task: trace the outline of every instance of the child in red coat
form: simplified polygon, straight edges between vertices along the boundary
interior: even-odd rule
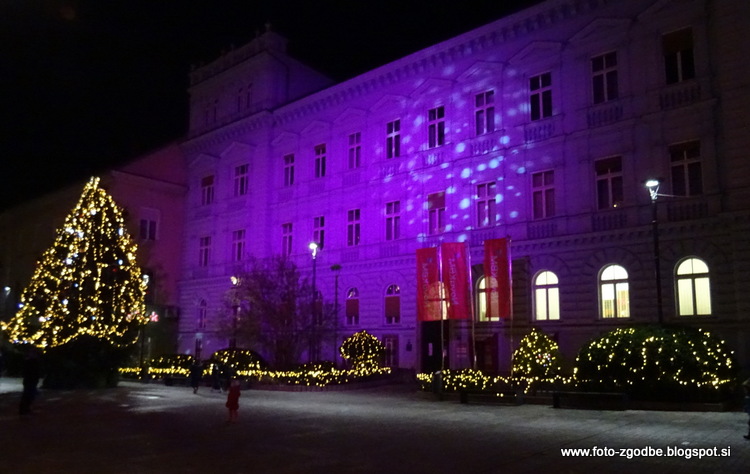
[[[238,417],[238,413],[240,392],[240,383],[238,379],[233,379],[228,390],[227,401],[225,405],[229,409],[228,418],[227,422],[233,422],[237,421]]]

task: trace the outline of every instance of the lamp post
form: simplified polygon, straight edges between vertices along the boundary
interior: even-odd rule
[[[655,271],[658,324],[663,324],[663,312],[662,293],[660,263],[660,248],[658,222],[657,205],[657,201],[660,182],[658,179],[648,179],[645,184],[649,192],[652,205],[652,222],[653,244],[653,251]]]
[[[332,359],[335,363],[337,356],[337,348],[338,334],[339,318],[338,311],[339,313],[338,291],[339,273],[342,268],[340,264],[333,264],[330,268],[334,273],[335,277],[334,292],[334,327],[333,350],[333,357]]]
[[[237,287],[240,281],[238,277],[234,276],[230,278],[233,288],[232,293],[233,309],[233,337],[230,343],[230,349],[236,349],[237,345],[237,335],[238,327],[239,309],[240,307],[237,294]]]
[[[319,248],[318,244],[312,241],[309,245],[309,249],[311,250],[312,262],[312,308],[311,312],[312,320],[312,333],[310,341],[310,348],[309,352],[310,362],[314,362],[317,358],[317,328],[318,324],[317,315],[317,301],[316,278],[317,255]]]

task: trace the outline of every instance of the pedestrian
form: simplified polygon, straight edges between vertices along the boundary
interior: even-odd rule
[[[220,379],[221,373],[217,362],[213,362],[212,365],[211,377],[212,387],[212,392],[221,392],[221,381]]]
[[[23,416],[31,414],[31,406],[37,395],[37,387],[41,374],[41,370],[38,350],[33,346],[26,354],[23,364],[22,371],[22,381],[23,387],[19,409],[19,414]]]
[[[240,382],[236,379],[232,379],[228,391],[227,400],[225,405],[228,409],[228,422],[236,422],[238,419],[239,399],[240,395]]]
[[[203,374],[203,369],[200,363],[196,359],[190,368],[190,372],[189,374],[191,386],[195,395],[198,390],[202,380]]]
[[[746,379],[742,385],[745,393],[744,400],[744,404],[743,409],[748,415],[748,434],[743,436],[745,439],[750,440],[750,379]]]

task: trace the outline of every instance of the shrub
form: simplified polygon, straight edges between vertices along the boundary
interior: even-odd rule
[[[608,391],[623,391],[638,399],[681,401],[713,401],[725,398],[734,387],[738,366],[725,343],[706,331],[687,327],[649,326],[639,326],[614,330],[590,342],[581,349],[576,362],[575,379],[579,386],[587,390]]]
[[[263,370],[267,368],[267,364],[263,358],[256,352],[248,349],[233,349],[229,348],[218,351],[213,354],[210,361],[229,367],[236,373],[241,374],[248,371],[259,370]]]
[[[513,377],[531,378],[538,379],[551,379],[560,374],[561,370],[561,356],[559,350],[558,344],[545,334],[538,329],[534,328],[531,333],[525,336],[521,341],[518,349],[513,353],[512,362],[512,373]]]
[[[379,339],[363,330],[352,335],[343,342],[340,351],[343,358],[349,361],[354,369],[372,369],[380,366],[380,362],[385,352],[385,347]]]

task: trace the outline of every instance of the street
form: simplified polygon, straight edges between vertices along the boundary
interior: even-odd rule
[[[747,429],[747,415],[741,412],[679,412],[563,410],[541,405],[504,406],[475,404],[463,405],[454,400],[437,401],[429,394],[416,392],[412,387],[397,386],[345,391],[309,392],[244,390],[240,399],[239,423],[226,423],[225,395],[204,387],[195,395],[189,387],[123,382],[117,389],[64,391],[42,391],[34,406],[34,415],[22,418],[17,413],[20,385],[16,379],[0,379],[0,471],[12,473],[395,473],[442,473],[623,472],[653,473],[678,472],[746,472],[750,461],[750,442],[742,438]],[[595,448],[588,456],[563,456],[561,449]],[[655,456],[656,449],[671,450],[672,456]]]

